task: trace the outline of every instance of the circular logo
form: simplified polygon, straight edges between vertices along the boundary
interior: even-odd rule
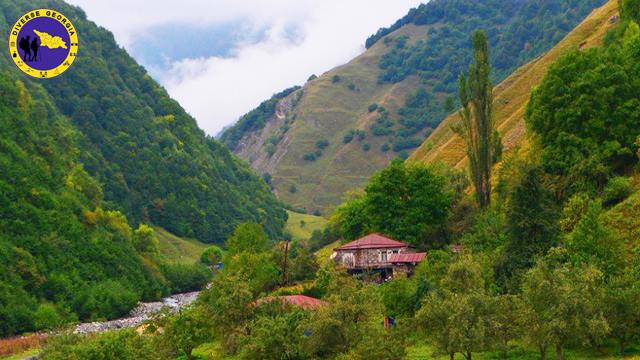
[[[36,9],[27,13],[20,18],[10,30],[9,43],[10,55],[18,68],[28,75],[38,78],[50,78],[60,75],[70,67],[77,56],[78,48],[78,38],[76,29],[68,18],[59,12],[49,9]]]

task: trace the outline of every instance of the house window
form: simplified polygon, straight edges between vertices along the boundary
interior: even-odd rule
[[[381,258],[381,262],[387,262],[387,252],[385,251],[380,253]]]

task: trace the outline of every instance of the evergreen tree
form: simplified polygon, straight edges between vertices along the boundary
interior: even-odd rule
[[[490,79],[491,69],[487,36],[483,31],[476,31],[473,35],[473,43],[475,64],[470,66],[468,78],[463,75],[460,76],[460,100],[463,107],[459,114],[463,121],[452,129],[465,141],[470,165],[470,170],[476,193],[478,205],[482,208],[486,208],[490,205],[491,191],[491,174],[493,164],[501,150],[501,142],[495,140],[499,139],[499,135],[495,129],[493,114],[493,86]]]
[[[508,240],[505,246],[502,257],[498,261],[496,272],[498,281],[503,285],[508,285],[510,279],[515,278],[511,285],[516,284],[518,275],[530,268],[534,264],[536,256],[544,255],[557,242],[558,230],[557,211],[549,193],[544,187],[541,180],[542,174],[538,167],[531,165],[525,165],[521,171],[521,178],[512,191],[507,211],[507,234]]]

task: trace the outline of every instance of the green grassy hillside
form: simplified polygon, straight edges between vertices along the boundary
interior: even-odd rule
[[[328,213],[341,202],[346,192],[362,187],[370,176],[398,156],[407,157],[445,116],[444,104],[456,94],[458,74],[467,67],[470,57],[469,34],[479,26],[489,31],[498,59],[495,77],[499,81],[516,68],[549,49],[603,0],[577,1],[552,1],[537,7],[532,1],[524,0],[505,6],[503,1],[483,0],[473,8],[463,1],[432,1],[401,20],[397,26],[381,30],[375,41],[369,39],[367,51],[350,62],[307,82],[304,87],[293,92],[274,105],[270,102],[246,116],[255,121],[242,121],[222,136],[228,146],[261,174],[269,174],[277,196],[293,206]]]
[[[174,263],[177,262],[191,264],[199,260],[202,253],[208,245],[193,239],[181,238],[159,227],[154,227],[154,229],[159,241],[159,252],[166,261]]]
[[[312,233],[316,230],[323,230],[327,224],[327,220],[323,217],[304,214],[288,211],[288,220],[284,230],[287,231],[292,235],[293,240],[307,240],[311,238]]]

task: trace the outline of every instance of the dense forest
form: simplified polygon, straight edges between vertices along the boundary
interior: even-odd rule
[[[421,131],[426,127],[435,128],[455,107],[454,95],[457,89],[457,76],[465,70],[471,59],[469,53],[470,44],[469,37],[473,30],[483,28],[489,36],[493,62],[492,80],[497,83],[504,79],[515,69],[548,50],[560,40],[592,10],[603,4],[604,0],[572,1],[558,0],[541,2],[521,0],[508,2],[493,0],[470,2],[463,0],[435,0],[410,11],[408,15],[389,28],[381,29],[367,40],[367,47],[371,47],[383,38],[384,43],[388,50],[379,63],[380,70],[379,81],[383,83],[396,83],[416,74],[423,84],[407,100],[405,106],[398,111],[399,125],[391,141],[396,152],[414,148],[423,141]],[[408,38],[403,36],[388,36],[394,31],[407,24],[427,25],[428,39],[414,44],[408,43]]]
[[[87,20],[83,11],[62,2],[14,0],[0,3],[0,28],[4,31],[25,12],[37,6],[54,6],[71,18],[81,35],[81,54],[71,70],[63,76],[42,83],[62,115],[69,117],[80,134],[80,161],[88,173],[103,184],[105,200],[110,208],[121,211],[135,224],[146,222],[154,223],[178,235],[194,237],[204,242],[221,243],[239,222],[250,221],[263,223],[268,234],[273,237],[280,234],[287,215],[265,184],[247,166],[233,157],[227,148],[206,135],[197,126],[196,122],[115,42],[112,34]],[[14,70],[8,58],[0,62],[4,69]]]
[[[556,358],[603,359],[638,352],[640,328],[640,262],[638,257],[640,224],[640,102],[638,98],[640,71],[640,19],[637,0],[621,0],[623,18],[611,28],[602,47],[571,52],[553,64],[539,87],[532,91],[525,118],[531,137],[528,151],[517,149],[500,159],[489,157],[480,163],[502,162],[493,177],[488,170],[492,193],[472,181],[474,191],[487,191],[488,199],[471,194],[467,175],[441,165],[395,162],[372,178],[365,190],[344,203],[332,216],[327,231],[346,240],[377,231],[406,241],[429,253],[410,278],[402,275],[383,283],[375,283],[376,272],[351,276],[330,261],[321,266],[305,254],[305,243],[295,245],[291,254],[282,243],[270,248],[258,224],[240,225],[227,242],[228,252],[223,256],[224,268],[216,275],[211,288],[203,292],[196,305],[172,315],[161,315],[150,321],[144,336],[133,332],[114,333],[83,339],[77,336],[59,336],[43,354],[43,359],[63,359],[70,354],[97,358],[118,348],[118,358],[172,358],[309,359],[386,359],[417,358],[458,359],[545,359],[551,351]],[[469,77],[461,79],[460,100],[464,109],[485,105],[489,119],[492,105],[487,36],[479,31],[474,36],[474,55]],[[481,134],[478,115],[467,118],[470,136],[464,139],[470,156],[474,155],[473,141],[492,143],[491,131]],[[317,308],[301,308],[274,301],[275,295],[304,294],[323,300]],[[284,256],[296,263],[296,280],[287,280]],[[395,319],[388,329],[381,323],[384,316]],[[485,83],[482,92],[468,84]],[[486,130],[495,130],[489,120]]]
[[[158,255],[158,241],[150,225],[158,225],[178,235],[193,237],[204,242],[223,242],[237,225],[245,221],[260,222],[271,239],[282,234],[286,213],[266,184],[224,146],[204,134],[193,119],[118,46],[109,32],[88,21],[81,10],[61,2],[15,0],[0,2],[0,28],[4,32],[26,11],[37,6],[55,6],[72,19],[80,34],[82,55],[63,76],[47,81],[38,81],[21,75],[7,56],[0,58],[0,235],[0,336],[56,327],[69,322],[113,318],[125,315],[141,300],[156,300],[170,293],[197,290],[208,281],[210,274],[205,266],[176,264]]]

